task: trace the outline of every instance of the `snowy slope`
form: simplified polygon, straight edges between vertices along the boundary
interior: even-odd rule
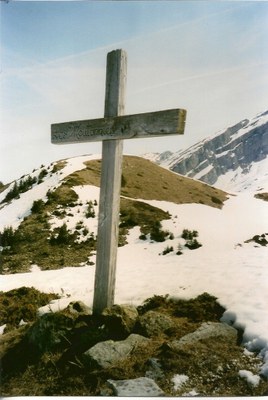
[[[34,185],[29,194],[29,191],[22,193],[18,199],[13,199],[10,204],[1,204],[2,201],[14,184],[14,181],[0,194],[0,231],[7,226],[12,226],[13,228],[17,228],[24,218],[30,214],[33,201],[40,199],[46,199],[46,195],[49,189],[58,187],[63,179],[68,175],[75,171],[85,168],[84,161],[88,161],[92,159],[98,159],[101,157],[97,155],[91,156],[87,155],[68,159],[67,165],[62,169],[55,173],[51,174],[41,183],[37,185]],[[37,177],[43,167],[28,175],[32,177]],[[5,209],[9,209],[6,213]]]
[[[227,309],[223,320],[234,321],[236,325],[245,328],[244,342],[249,350],[258,350],[264,358],[263,373],[268,377],[268,317],[267,313],[268,295],[268,271],[267,267],[268,247],[260,246],[255,243],[243,243],[255,235],[268,232],[268,202],[254,198],[253,193],[247,192],[229,198],[222,210],[199,204],[177,205],[169,202],[151,201],[146,202],[170,212],[172,218],[163,222],[163,227],[174,233],[174,239],[161,243],[139,240],[139,227],[132,228],[128,237],[128,245],[118,248],[118,258],[115,302],[122,303],[139,304],[147,298],[155,294],[168,294],[172,296],[188,298],[207,292],[217,297],[222,305]],[[95,266],[83,266],[74,268],[70,267],[60,270],[40,271],[37,265],[32,267],[33,272],[1,276],[0,290],[6,291],[23,286],[33,286],[42,291],[60,293],[62,298],[53,302],[51,308],[55,310],[64,307],[72,300],[83,300],[87,305],[92,306],[93,296]],[[34,199],[44,196],[51,184],[52,177],[43,183],[44,186],[32,191],[14,202],[17,207],[6,207],[1,210],[1,221],[8,221],[16,226],[24,215],[28,214]],[[198,239],[204,246],[192,251],[184,248],[181,256],[176,255],[178,244],[184,244],[181,234],[184,228],[199,231]],[[82,200],[98,196],[99,189],[93,186],[73,187]],[[69,160],[61,176],[83,167],[84,158],[75,158]],[[174,251],[164,256],[160,254],[168,245],[174,247]],[[97,216],[91,222],[96,228]],[[53,185],[57,184],[56,177],[54,177]],[[47,307],[40,312],[49,311]],[[95,261],[94,254],[90,261]],[[82,216],[74,216],[79,220]]]
[[[240,167],[233,171],[229,171],[225,174],[220,176],[214,186],[226,191],[231,192],[242,192],[244,191],[259,192],[263,191],[268,192],[268,155],[264,160],[254,163],[249,166],[247,171],[245,171]]]
[[[166,152],[159,154],[145,154],[144,157],[149,159],[166,168],[183,175],[194,178],[228,191],[242,191],[250,189],[257,190],[262,186],[265,177],[265,182],[268,182],[268,175],[264,177],[261,170],[267,170],[268,144],[268,110],[266,112],[259,114],[250,120],[244,120],[232,127],[223,130],[197,143],[185,150],[174,153]],[[260,175],[262,182],[257,182]]]

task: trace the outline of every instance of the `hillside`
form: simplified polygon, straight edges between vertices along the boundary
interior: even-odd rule
[[[231,196],[210,186],[179,175],[136,157],[126,157],[124,163],[120,220],[120,243],[117,262],[115,303],[131,308],[130,315],[136,314],[134,326],[120,338],[121,331],[116,328],[121,318],[94,319],[91,314],[94,286],[98,205],[100,161],[94,156],[84,156],[61,161],[47,167],[43,166],[13,183],[0,194],[0,212],[3,267],[0,284],[0,304],[1,318],[0,353],[4,358],[5,379],[3,394],[8,395],[113,395],[108,382],[123,379],[136,379],[152,376],[165,395],[245,395],[249,396],[267,394],[268,361],[267,274],[268,244],[267,221],[268,204],[266,195],[259,191],[257,197],[250,191]],[[84,352],[97,344],[104,342],[103,346],[124,346],[120,340],[133,340],[133,334],[145,335],[145,344],[147,336],[140,321],[151,320],[151,311],[162,328],[159,335],[152,333],[150,345],[127,348],[132,357],[109,368],[97,369],[91,361],[84,363]],[[210,331],[211,322],[227,324],[231,328],[231,341],[208,337],[181,348],[181,341],[198,336],[204,327]],[[234,329],[238,338],[234,341]]]
[[[70,265],[75,266],[90,262],[89,257],[94,254],[96,245],[97,223],[97,209],[99,194],[100,168],[102,164],[99,159],[80,158],[62,161],[48,167],[43,167],[13,183],[1,193],[0,200],[1,229],[2,247],[6,247],[2,252],[2,273],[29,271],[32,264],[37,264],[44,269],[59,268]],[[145,204],[141,200],[149,200],[170,201],[177,204],[197,203],[219,208],[227,198],[226,193],[222,191],[187,178],[181,177],[148,161],[138,157],[126,156],[123,164],[120,230],[120,237],[119,244],[124,246],[128,229],[139,225],[142,233],[147,233],[152,229],[154,222],[169,218],[169,214],[151,205]],[[35,236],[34,242],[30,239]]]
[[[199,142],[185,150],[174,153],[169,152],[165,152],[161,154],[151,154],[145,155],[145,157],[175,172],[210,184],[228,191],[243,191],[249,188],[257,190],[261,188],[262,181],[257,182],[259,177],[264,180],[264,175],[261,171],[266,169],[266,182],[268,179],[267,173],[268,145],[268,111],[257,115],[251,119],[246,119]]]

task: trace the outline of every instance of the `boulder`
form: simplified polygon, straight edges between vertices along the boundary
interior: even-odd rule
[[[155,382],[155,381],[149,378],[145,377],[135,378],[137,379],[123,380],[108,380],[109,385],[111,386],[116,396],[129,397],[149,397],[164,396],[164,393]]]
[[[167,315],[154,311],[149,311],[139,318],[139,328],[142,334],[146,336],[151,337],[159,335],[166,332],[168,329],[175,328],[176,325],[173,319]]]
[[[92,313],[92,312],[91,308],[87,306],[81,301],[73,301],[72,303],[71,301],[67,307],[67,311],[76,316],[77,315],[91,315]]]
[[[130,334],[133,330],[135,325],[138,318],[138,313],[137,309],[133,306],[129,305],[114,305],[111,307],[106,309],[101,313],[104,318],[104,323],[111,333],[112,331],[115,339],[120,339],[124,338]]]
[[[89,362],[96,367],[103,368],[108,368],[112,366],[119,361],[124,359],[128,357],[131,352],[138,346],[148,344],[150,340],[142,336],[135,334],[131,334],[128,338],[122,341],[118,341],[108,340],[103,342],[99,342],[84,353],[84,355]]]
[[[181,350],[186,345],[190,345],[200,341],[215,338],[223,338],[227,342],[232,344],[236,344],[237,340],[237,330],[230,326],[224,323],[209,322],[205,322],[195,331],[184,336],[180,340],[175,340],[169,343],[169,347],[173,350]]]

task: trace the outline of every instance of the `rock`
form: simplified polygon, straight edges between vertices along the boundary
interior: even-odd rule
[[[140,328],[142,334],[146,336],[151,337],[164,333],[169,329],[171,328],[175,328],[176,325],[172,318],[166,315],[159,312],[153,311],[149,311],[139,318],[139,330]]]
[[[176,157],[172,154],[158,154],[155,158],[155,163],[168,165],[172,171],[200,180],[211,185],[215,183],[219,177],[229,171],[234,171],[240,167],[246,174],[253,163],[266,159],[268,152],[268,134],[267,136],[268,125],[267,121],[261,124],[261,119],[267,114],[267,110],[265,113],[258,115],[251,120],[246,119],[213,136],[199,142],[190,148],[178,153]]]
[[[120,339],[124,338],[130,334],[133,330],[135,325],[138,318],[138,313],[137,309],[133,306],[129,305],[113,305],[113,306],[104,310],[102,314],[105,318],[104,323],[111,332],[114,332],[114,338]]]
[[[229,342],[236,345],[237,339],[237,330],[230,326],[224,323],[209,322],[205,322],[195,331],[184,336],[180,340],[175,340],[169,343],[169,347],[173,350],[181,350],[186,345],[193,344],[200,341],[200,340],[204,340],[214,338],[224,338],[226,342]]]
[[[136,347],[140,345],[145,345],[149,343],[149,339],[139,335],[135,334],[131,334],[128,338],[122,341],[117,341],[109,340],[102,342],[97,343],[97,344],[85,352],[84,355],[91,363],[97,367],[104,368],[112,367],[115,363],[128,357],[128,356]]]
[[[70,302],[68,306],[67,307],[67,312],[68,310],[71,314],[78,315],[91,315],[92,313],[92,312],[91,308],[87,306],[81,301],[73,301],[75,302]]]
[[[161,368],[161,365],[158,359],[156,358],[150,358],[148,361],[149,367],[145,374],[146,376],[147,377],[153,379],[160,379],[164,377],[164,373]]]
[[[116,396],[129,397],[149,397],[164,396],[164,393],[159,387],[152,379],[145,377],[141,377],[136,379],[124,380],[108,380],[109,385],[112,387]]]

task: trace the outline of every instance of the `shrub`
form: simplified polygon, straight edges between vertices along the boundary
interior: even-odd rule
[[[33,213],[40,213],[44,210],[44,206],[45,204],[42,199],[34,201],[32,206],[31,211]]]
[[[1,203],[7,202],[10,201],[15,198],[19,198],[19,191],[17,182],[15,182],[12,188],[7,194],[3,201]]]
[[[139,237],[140,240],[144,240],[144,242],[147,238],[145,234],[141,234]]]
[[[83,236],[86,236],[89,232],[88,228],[85,227],[82,232]]]
[[[48,173],[49,172],[45,169],[42,169],[39,174],[38,177],[38,183],[42,183],[44,178]]]
[[[79,230],[83,228],[83,221],[78,221],[75,227],[75,229]]]
[[[124,227],[131,228],[138,225],[138,218],[136,214],[134,209],[130,208],[129,210],[121,212],[120,219],[123,221],[120,223],[120,227]]]
[[[0,234],[0,245],[3,247],[11,246],[13,239],[14,235],[14,231],[12,227],[10,227],[12,226],[4,228],[3,234],[1,231]]]
[[[183,229],[182,238],[186,240],[194,240],[192,239],[198,237],[198,232],[195,230],[191,231],[187,229]]]
[[[170,232],[162,230],[162,226],[160,222],[161,221],[155,221],[155,222],[152,227],[152,229],[150,233],[150,237],[152,241],[153,240],[157,242],[161,242],[165,241],[166,237],[170,234],[168,233]]]
[[[162,253],[162,255],[165,255],[169,253],[174,251],[174,250],[173,246],[167,246]]]
[[[9,247],[14,248],[14,246],[19,240],[20,236],[18,230],[14,230],[12,226],[10,226],[4,228],[3,232],[0,232],[0,246],[4,247]]]
[[[187,240],[186,244],[184,245],[191,250],[197,249],[198,248],[202,246],[201,242],[200,244],[195,238],[191,240]]]
[[[185,247],[189,248],[191,250],[196,249],[202,246],[202,244],[197,241],[198,233],[196,230],[191,231],[187,229],[184,229],[182,234],[182,238],[184,238],[186,242]]]
[[[93,203],[94,202],[90,201],[89,200],[87,209],[86,214],[86,218],[94,218],[95,216],[95,212],[94,208]]]
[[[67,227],[66,223],[65,223],[59,228],[55,228],[50,239],[50,243],[53,245],[56,245],[69,244],[73,241],[74,237],[74,235],[70,233]]]

